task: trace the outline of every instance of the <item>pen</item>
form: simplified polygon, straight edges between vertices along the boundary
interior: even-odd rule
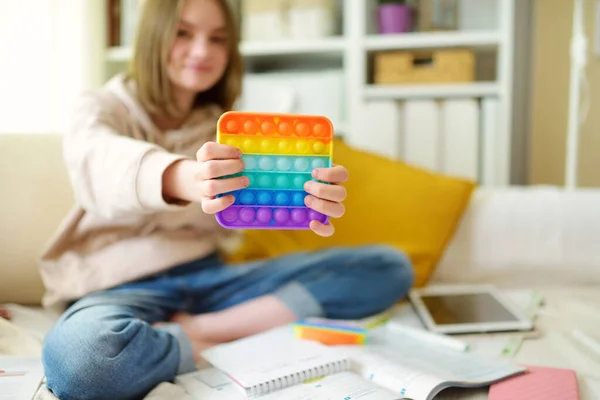
[[[392,321],[387,324],[390,331],[408,335],[419,340],[425,340],[433,344],[438,344],[446,346],[459,351],[466,351],[470,348],[468,344],[459,340],[444,335],[431,332],[421,329],[411,327]]]

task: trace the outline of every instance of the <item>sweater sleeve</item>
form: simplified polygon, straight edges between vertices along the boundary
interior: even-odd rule
[[[132,138],[118,131],[119,125],[123,130],[129,117],[123,110],[116,110],[98,94],[88,94],[81,98],[76,107],[72,124],[65,136],[63,146],[65,162],[73,187],[75,198],[79,205],[87,211],[109,219],[135,214],[145,214],[159,211],[180,209],[183,205],[170,204],[164,200],[162,190],[162,175],[166,168],[176,161],[188,157],[170,153],[156,144]]]

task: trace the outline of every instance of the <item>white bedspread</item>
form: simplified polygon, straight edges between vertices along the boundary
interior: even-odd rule
[[[600,400],[600,357],[581,345],[571,337],[571,330],[579,329],[600,340],[600,287],[536,288],[544,294],[545,304],[537,320],[537,328],[543,333],[540,338],[525,341],[513,360],[521,364],[540,365],[574,369],[578,374],[582,400]],[[49,312],[38,309],[8,304],[14,318],[11,323],[0,319],[0,355],[40,356],[43,336],[52,325],[57,317]],[[176,385],[165,383],[158,386],[145,398],[153,400],[191,400],[192,398]],[[467,399],[487,399],[484,391],[458,391],[446,393],[444,398]],[[42,386],[36,396],[36,400],[57,400]]]

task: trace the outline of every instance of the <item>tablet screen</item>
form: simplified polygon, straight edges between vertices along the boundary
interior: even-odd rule
[[[422,295],[421,299],[428,310],[433,320],[437,325],[481,323],[518,321],[518,319],[489,293],[476,293],[472,294],[458,294],[454,295],[450,294],[438,295]]]

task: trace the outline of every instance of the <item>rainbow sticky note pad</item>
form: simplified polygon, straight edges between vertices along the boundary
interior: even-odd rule
[[[247,176],[250,182],[248,188],[230,193],[236,198],[234,204],[217,214],[217,221],[224,227],[234,229],[309,229],[309,224],[313,219],[326,224],[328,217],[309,208],[303,202],[307,194],[303,188],[307,181],[312,180],[312,171],[317,168],[331,167],[333,146],[333,126],[329,119],[319,116],[238,112],[227,112],[219,119],[217,127],[217,142],[233,146],[242,150],[245,170],[233,176]]]
[[[302,339],[316,341],[326,345],[361,345],[367,343],[368,339],[368,331],[362,328],[347,326],[340,324],[311,322],[307,320],[296,322],[293,326],[295,336]]]

